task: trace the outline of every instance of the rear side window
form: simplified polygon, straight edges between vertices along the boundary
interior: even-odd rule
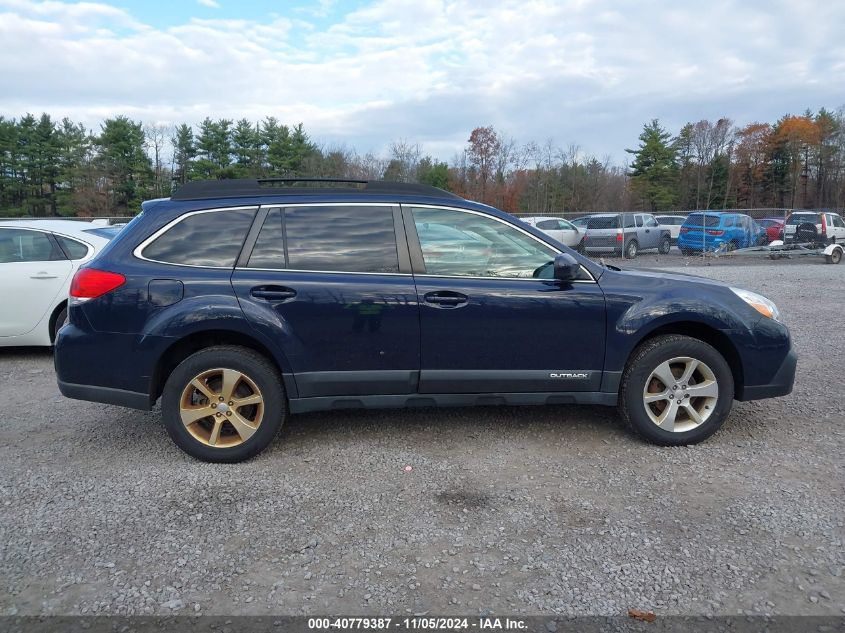
[[[54,235],[68,259],[73,260],[83,259],[88,253],[88,246],[75,240],[58,235]]]
[[[233,209],[198,213],[186,216],[144,248],[141,254],[144,258],[160,262],[183,265],[209,267],[233,267],[255,213],[255,209]]]
[[[540,229],[549,230],[557,230],[562,227],[560,227],[560,223],[556,220],[545,220],[537,222],[536,226]]]
[[[340,206],[303,206],[272,210],[262,227],[248,263],[248,267],[334,272],[399,273],[399,265],[392,207]]]

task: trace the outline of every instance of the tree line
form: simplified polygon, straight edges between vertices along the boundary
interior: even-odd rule
[[[616,165],[609,159],[587,155],[575,144],[562,149],[551,141],[519,143],[491,126],[476,127],[448,163],[425,154],[418,143],[402,140],[391,142],[385,156],[340,145],[320,145],[312,140],[302,125],[287,125],[270,116],[260,121],[205,118],[198,126],[147,124],[122,116],[106,119],[96,131],[65,118],[59,121],[46,114],[0,119],[0,215],[65,216],[115,216],[136,214],[143,199],[167,196],[187,180],[237,178],[334,178],[379,179],[430,184],[514,213],[581,213],[625,209],[665,210],[678,209],[845,207],[845,113],[824,110],[785,116],[773,124],[753,123],[737,128],[729,118],[688,123],[674,134],[655,120],[644,125],[637,148],[625,150],[632,155],[630,165]]]

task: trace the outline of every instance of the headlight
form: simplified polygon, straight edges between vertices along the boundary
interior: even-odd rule
[[[729,288],[740,298],[764,316],[779,322],[782,322],[778,308],[772,301],[761,295],[744,289],[734,288]]]

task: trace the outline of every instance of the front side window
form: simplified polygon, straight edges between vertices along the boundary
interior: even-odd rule
[[[657,227],[658,225],[657,221],[651,216],[645,216],[646,221],[645,223],[646,227]]]
[[[392,207],[378,206],[303,206],[271,211],[260,232],[248,264],[252,268],[288,269],[326,272],[399,273],[399,265]]]
[[[207,267],[233,267],[255,214],[256,209],[232,209],[198,213],[186,216],[144,248],[141,254],[144,258],[160,262],[183,265]]]
[[[44,233],[40,231],[2,228],[0,232],[0,263],[39,262],[62,260],[66,259],[56,243]]]
[[[426,271],[428,275],[516,278],[551,278],[553,274],[553,261],[558,253],[551,247],[507,224],[483,215],[447,209],[412,208],[412,213],[421,248]]]

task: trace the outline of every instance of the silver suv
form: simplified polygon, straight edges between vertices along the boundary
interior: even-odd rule
[[[586,233],[583,243],[586,252],[591,254],[602,253],[613,254],[631,259],[635,258],[640,250],[656,249],[660,254],[667,254],[671,247],[671,236],[669,230],[660,226],[653,215],[645,213],[606,213],[589,216],[586,223]]]

